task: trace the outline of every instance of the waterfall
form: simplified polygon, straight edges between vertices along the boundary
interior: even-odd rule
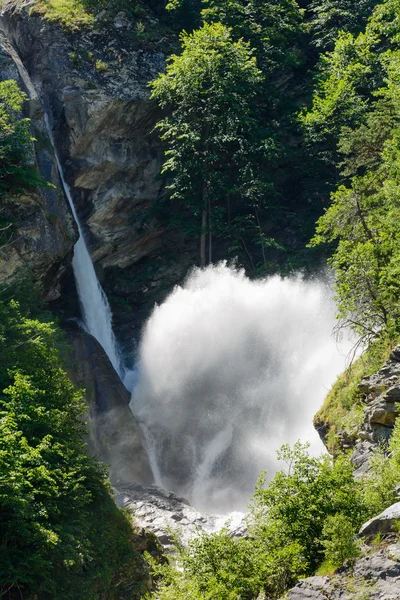
[[[82,228],[74,204],[70,189],[65,180],[62,166],[56,149],[50,121],[47,114],[45,114],[45,123],[50,140],[53,147],[60,178],[78,228],[79,238],[74,248],[73,269],[85,328],[100,343],[110,360],[114,368],[121,378],[125,375],[117,343],[112,328],[112,313],[106,296],[96,276],[95,269],[86,245]]]
[[[242,510],[248,501],[259,473],[266,469],[270,478],[281,466],[276,459],[276,450],[284,443],[294,443],[297,439],[310,440],[312,453],[320,453],[324,448],[312,426],[312,419],[337,375],[344,370],[352,342],[344,340],[339,346],[332,336],[335,320],[335,308],[330,284],[322,279],[309,281],[301,277],[283,278],[276,276],[261,280],[249,280],[244,272],[224,263],[193,271],[183,286],[176,287],[163,304],[156,307],[145,327],[141,341],[131,408],[146,431],[149,452],[158,484],[186,497],[198,508],[214,511]]]

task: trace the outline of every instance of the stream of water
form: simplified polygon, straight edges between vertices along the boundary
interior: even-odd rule
[[[55,146],[52,129],[49,118],[45,115],[46,128],[52,144],[57,163],[60,178],[78,228],[79,238],[74,248],[73,269],[85,328],[102,346],[119,376],[123,379],[125,374],[118,346],[112,328],[112,315],[108,300],[98,280],[84,237],[84,233],[75,207],[70,189],[65,180],[62,166]]]

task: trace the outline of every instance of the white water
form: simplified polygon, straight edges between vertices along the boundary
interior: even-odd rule
[[[293,443],[298,439],[311,441],[311,452],[318,453],[324,449],[312,425],[312,419],[337,375],[345,368],[346,358],[351,346],[349,341],[338,346],[331,334],[335,324],[335,310],[329,285],[321,281],[305,281],[300,277],[285,279],[275,276],[262,281],[250,281],[243,272],[222,264],[194,270],[184,285],[175,289],[161,306],[156,307],[145,327],[140,347],[135,387],[132,394],[131,409],[145,428],[148,447],[158,484],[185,496],[198,508],[214,511],[227,511],[244,508],[253,490],[256,479],[261,470],[267,469],[269,477],[280,467],[275,453],[282,443]]]
[[[69,187],[65,180],[63,170],[56,149],[49,119],[45,114],[46,127],[54,150],[60,178],[78,228],[79,238],[74,248],[73,269],[85,328],[102,346],[119,376],[123,379],[124,371],[116,340],[112,328],[112,313],[106,296],[97,278],[93,264],[85,242],[82,228],[77,214]]]

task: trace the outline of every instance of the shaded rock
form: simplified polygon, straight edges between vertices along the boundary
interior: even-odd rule
[[[316,417],[314,417],[313,425],[317,432],[322,442],[326,447],[327,445],[327,440],[330,428],[329,423],[320,419]]]
[[[130,396],[101,346],[92,336],[77,328],[68,332],[68,340],[72,347],[72,367],[68,373],[75,384],[85,387],[88,410],[89,439],[88,443],[90,451],[98,456],[101,461],[110,467],[110,477],[113,484],[137,482],[148,484],[153,484],[153,476],[139,426],[129,407]]]
[[[400,519],[400,502],[397,502],[386,509],[381,513],[364,524],[362,526],[360,530],[359,535],[366,537],[375,535],[378,533],[384,533],[393,532],[395,525]]]

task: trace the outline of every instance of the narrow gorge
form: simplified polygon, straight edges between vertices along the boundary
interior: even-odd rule
[[[400,598],[400,554],[398,541],[400,466],[400,435],[396,423],[400,393],[397,164],[398,40],[384,29],[388,21],[396,29],[400,8],[394,0],[364,3],[350,20],[351,6],[323,24],[325,1],[275,0],[260,7],[252,0],[237,0],[229,7],[217,0],[164,2],[75,0],[0,0],[0,121],[0,247],[1,405],[5,442],[0,474],[5,483],[3,514],[23,527],[21,549],[4,518],[4,553],[0,555],[0,598],[36,600],[263,600],[279,599],[356,600]],[[30,479],[16,493],[13,451]],[[54,380],[64,389],[71,417],[62,415],[62,389],[52,399]],[[30,493],[32,514],[24,513]],[[51,510],[44,501],[55,493]],[[50,428],[43,414],[55,419]]]

